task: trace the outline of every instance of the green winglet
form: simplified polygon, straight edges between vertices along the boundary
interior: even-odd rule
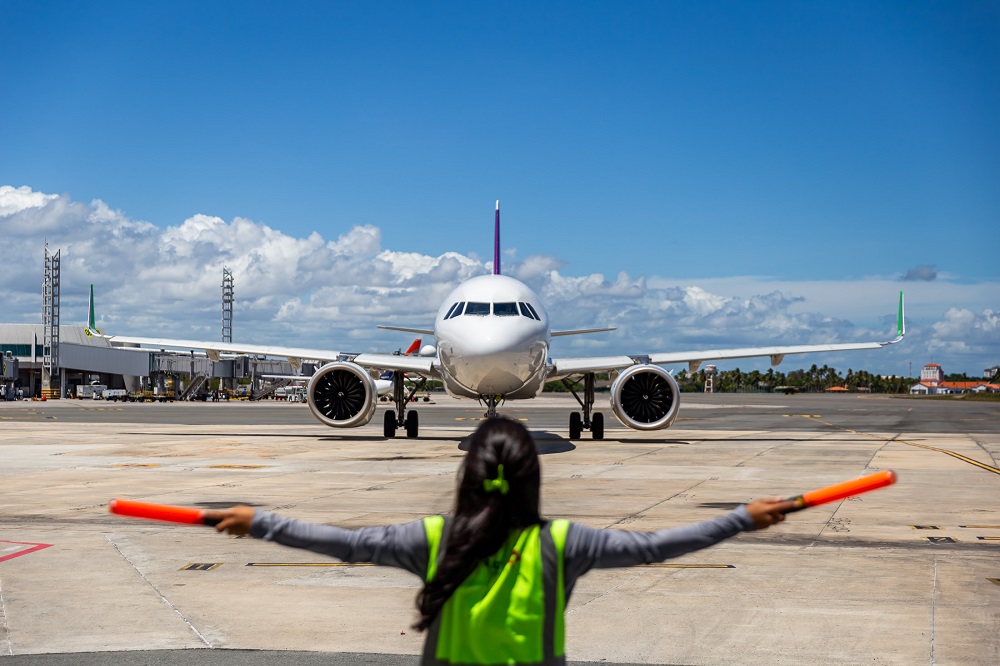
[[[902,338],[905,334],[904,307],[904,295],[902,289],[900,292],[897,322],[897,337]]]

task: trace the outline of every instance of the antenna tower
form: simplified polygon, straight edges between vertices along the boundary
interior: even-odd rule
[[[58,377],[59,365],[60,300],[60,268],[61,250],[57,250],[53,256],[46,243],[44,261],[43,298],[43,393],[44,397],[60,397],[61,393]]]
[[[232,338],[233,305],[234,299],[234,282],[232,272],[224,266],[223,268],[222,289],[222,342],[232,343]]]

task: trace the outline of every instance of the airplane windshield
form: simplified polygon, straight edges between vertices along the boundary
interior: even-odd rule
[[[518,316],[519,314],[516,302],[507,302],[505,303],[493,303],[493,314],[500,316]]]
[[[465,315],[475,315],[484,316],[490,314],[491,307],[491,303],[473,302],[468,302],[465,311]]]

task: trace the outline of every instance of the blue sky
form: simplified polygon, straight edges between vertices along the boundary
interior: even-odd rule
[[[9,320],[37,320],[41,237],[78,258],[64,268],[82,293],[94,280],[109,324],[135,335],[146,325],[190,335],[199,325],[216,337],[219,261],[245,266],[243,319],[262,337],[310,336],[329,347],[347,340],[399,346],[367,328],[379,317],[418,323],[435,309],[416,296],[375,303],[386,289],[433,283],[429,293],[442,296],[441,257],[453,252],[472,263],[445,272],[451,279],[473,273],[491,258],[493,201],[502,200],[506,260],[544,295],[560,328],[638,317],[659,330],[635,328],[605,340],[571,342],[596,351],[651,351],[710,346],[884,338],[898,289],[907,289],[911,332],[906,351],[818,360],[894,373],[933,360],[970,375],[1000,362],[1000,275],[1000,6],[993,2],[630,2],[466,3],[4,2],[0,30],[0,60],[5,72],[0,110],[0,186],[8,188],[0,224],[29,251],[0,259],[24,263],[23,293],[11,296]],[[313,233],[332,245],[355,228],[376,230],[360,263],[389,258],[385,274],[310,272],[299,254]],[[256,267],[291,261],[284,291],[259,294],[249,267],[275,246],[285,248]],[[152,253],[129,252],[120,234],[88,246],[79,224],[131,225]],[[153,283],[159,262],[172,281],[191,280],[186,296],[202,304],[184,307]],[[109,256],[142,287],[143,302],[134,304],[104,269]],[[180,261],[164,247],[186,237],[198,279],[176,274]],[[282,240],[252,254],[264,228]],[[25,221],[44,209],[45,225]],[[334,305],[339,295],[359,306]]]

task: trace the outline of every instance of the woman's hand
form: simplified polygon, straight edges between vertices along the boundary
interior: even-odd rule
[[[251,524],[255,511],[253,508],[246,506],[235,506],[228,509],[220,510],[208,510],[203,513],[205,520],[218,521],[214,528],[219,532],[228,532],[229,534],[238,536],[249,534]]]
[[[747,510],[754,524],[755,529],[760,530],[781,522],[785,520],[785,512],[792,510],[796,505],[794,501],[777,498],[769,498],[753,501],[746,505]]]

